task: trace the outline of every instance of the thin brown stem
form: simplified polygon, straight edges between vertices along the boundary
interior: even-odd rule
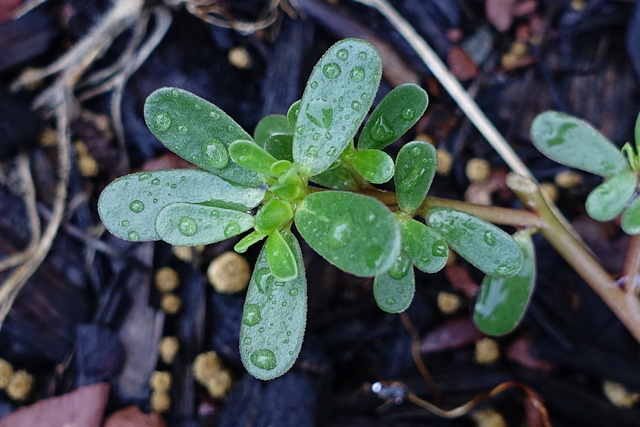
[[[614,280],[602,267],[593,255],[565,226],[558,218],[547,203],[534,182],[524,177],[514,174],[510,174],[507,179],[507,184],[521,200],[523,204],[534,211],[544,223],[538,230],[568,263],[591,287],[611,309],[636,339],[640,342],[640,313],[637,309],[638,305],[637,297],[630,298],[621,291]]]

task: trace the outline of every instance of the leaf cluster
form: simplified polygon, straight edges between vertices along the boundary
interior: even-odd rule
[[[160,240],[179,246],[210,244],[250,231],[234,247],[240,252],[265,239],[252,276],[246,298],[240,334],[240,351],[246,369],[257,378],[270,379],[283,374],[293,365],[301,347],[306,320],[306,280],[300,247],[292,229],[293,225],[311,248],[332,264],[353,275],[373,277],[373,295],[381,309],[394,314],[407,309],[413,297],[415,284],[414,267],[429,274],[443,269],[451,248],[488,275],[484,301],[477,313],[479,324],[495,321],[487,308],[491,302],[509,326],[495,329],[506,334],[521,318],[533,282],[531,270],[532,251],[524,238],[515,240],[501,229],[468,213],[429,205],[427,195],[436,171],[437,156],[434,147],[418,140],[403,145],[394,161],[383,149],[405,134],[425,112],[429,97],[418,85],[406,84],[393,89],[369,115],[382,74],[381,60],[375,48],[361,39],[345,39],[330,48],[313,69],[302,98],[291,106],[286,116],[268,115],[258,125],[251,136],[217,106],[177,87],[159,89],[148,97],[144,110],[146,125],[168,149],[200,168],[135,173],[116,180],[102,192],[97,208],[106,227],[115,235],[131,241]],[[497,299],[527,281],[526,297],[518,297],[524,306],[516,310],[504,309],[510,301]],[[396,188],[395,198],[372,186],[393,180]]]

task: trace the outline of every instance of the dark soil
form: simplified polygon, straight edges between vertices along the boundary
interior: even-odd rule
[[[112,179],[132,171],[185,166],[156,140],[143,123],[142,107],[146,96],[161,86],[181,87],[217,104],[249,131],[264,114],[283,113],[301,96],[308,74],[325,49],[341,38],[356,36],[385,45],[385,72],[378,100],[397,84],[413,81],[428,90],[431,102],[423,119],[404,138],[389,148],[390,155],[420,134],[453,155],[452,171],[437,176],[430,195],[459,199],[487,190],[469,185],[464,166],[473,157],[489,161],[496,190],[489,191],[493,204],[518,208],[520,202],[503,186],[507,167],[466,118],[402,37],[375,10],[351,1],[298,0],[285,7],[271,26],[248,35],[202,21],[181,6],[169,7],[159,0],[145,2],[145,8],[165,8],[172,17],[171,27],[159,45],[126,84],[121,107],[125,145],[118,144],[110,111],[111,93],[80,102],[72,113],[72,141],[81,141],[100,167],[96,176],[83,175],[76,161],[84,155],[75,143],[64,219],[46,259],[21,290],[0,330],[0,357],[35,376],[31,397],[19,402],[0,390],[0,418],[22,407],[102,381],[111,386],[99,409],[106,415],[132,405],[151,412],[149,379],[154,369],[172,372],[171,408],[161,416],[171,426],[467,426],[500,414],[503,420],[481,426],[543,425],[523,386],[540,397],[554,426],[638,426],[640,407],[617,407],[605,391],[605,384],[618,383],[631,392],[640,392],[640,347],[612,312],[543,238],[536,238],[538,273],[536,292],[522,325],[510,335],[495,338],[501,354],[491,363],[479,363],[474,355],[482,334],[475,329],[470,316],[481,273],[460,259],[436,275],[418,274],[415,300],[403,316],[386,314],[377,308],[371,293],[371,279],[354,277],[335,269],[303,244],[309,287],[308,323],[302,353],[291,371],[274,381],[262,382],[246,374],[239,360],[238,341],[243,294],[219,294],[207,283],[206,269],[211,259],[232,248],[237,239],[205,247],[190,263],[177,258],[166,243],[127,243],[102,230],[95,206],[99,193]],[[640,4],[621,0],[397,0],[392,3],[446,61],[540,182],[551,182],[566,169],[535,151],[527,133],[533,116],[554,108],[586,119],[620,146],[633,138],[633,126],[640,107]],[[51,221],[57,172],[56,147],[42,143],[41,132],[56,126],[56,117],[29,105],[53,80],[12,93],[10,85],[27,68],[47,66],[84,37],[110,6],[107,0],[50,0],[16,21],[9,18],[20,1],[0,3],[0,211],[0,251],[4,258],[27,248],[31,239],[23,197],[25,181],[18,173],[20,158],[29,158],[41,228]],[[577,171],[579,184],[559,189],[559,206],[614,277],[621,273],[627,239],[616,224],[598,224],[584,216],[584,199],[600,179]],[[236,379],[225,400],[213,399],[194,380],[190,367],[197,354],[215,350]],[[154,271],[167,265],[179,271],[182,309],[172,316],[159,309],[161,296],[153,285]],[[259,21],[266,0],[214,1],[210,2],[238,20]],[[476,404],[462,417],[447,420],[410,401],[403,385],[424,400],[449,410],[476,398]],[[114,63],[127,46],[132,31],[121,34],[87,74]],[[175,361],[168,366],[159,361],[157,347],[162,336],[176,335],[181,346]],[[461,307],[446,315],[437,304],[443,293],[458,295]],[[243,69],[229,62],[229,52],[242,47],[250,62]],[[479,396],[506,382],[520,384],[486,399]],[[60,426],[51,411],[45,419],[29,425]],[[437,390],[421,374],[417,356],[422,358]],[[379,381],[392,384],[376,396],[370,385]],[[251,264],[258,255],[255,249],[246,254]],[[159,24],[150,19],[147,35]],[[0,273],[4,281],[15,269]]]

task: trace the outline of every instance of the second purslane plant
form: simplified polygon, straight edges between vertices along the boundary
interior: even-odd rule
[[[436,171],[437,155],[432,145],[421,141],[408,142],[399,151],[395,161],[382,150],[402,136],[420,119],[428,104],[427,94],[418,85],[406,84],[393,89],[369,115],[382,75],[381,59],[375,48],[361,39],[345,39],[332,46],[314,67],[301,100],[293,104],[286,116],[270,115],[261,120],[252,136],[215,105],[179,88],[163,88],[148,96],[143,115],[150,130],[169,149],[199,168],[134,173],[113,181],[102,193],[97,206],[102,220],[111,233],[130,241],[163,240],[178,247],[210,244],[248,232],[234,247],[240,253],[264,239],[247,291],[240,334],[240,353],[247,371],[259,379],[271,379],[283,374],[294,364],[300,350],[306,325],[307,287],[302,253],[292,227],[315,251],[333,265],[356,276],[373,277],[373,295],[381,309],[395,314],[406,309],[413,298],[415,282],[414,267],[429,274],[444,268],[450,248],[487,274],[476,306],[475,319],[480,326],[494,333],[505,333],[512,329],[522,316],[533,286],[535,268],[529,232],[518,232],[515,239],[501,229],[470,214],[431,203],[427,195]],[[379,190],[372,184],[381,184],[394,179],[396,193]]]

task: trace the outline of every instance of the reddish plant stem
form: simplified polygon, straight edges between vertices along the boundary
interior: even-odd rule
[[[638,291],[637,278],[640,271],[640,235],[633,235],[630,239],[628,246],[623,270],[623,274],[625,287],[627,293],[637,295]]]

